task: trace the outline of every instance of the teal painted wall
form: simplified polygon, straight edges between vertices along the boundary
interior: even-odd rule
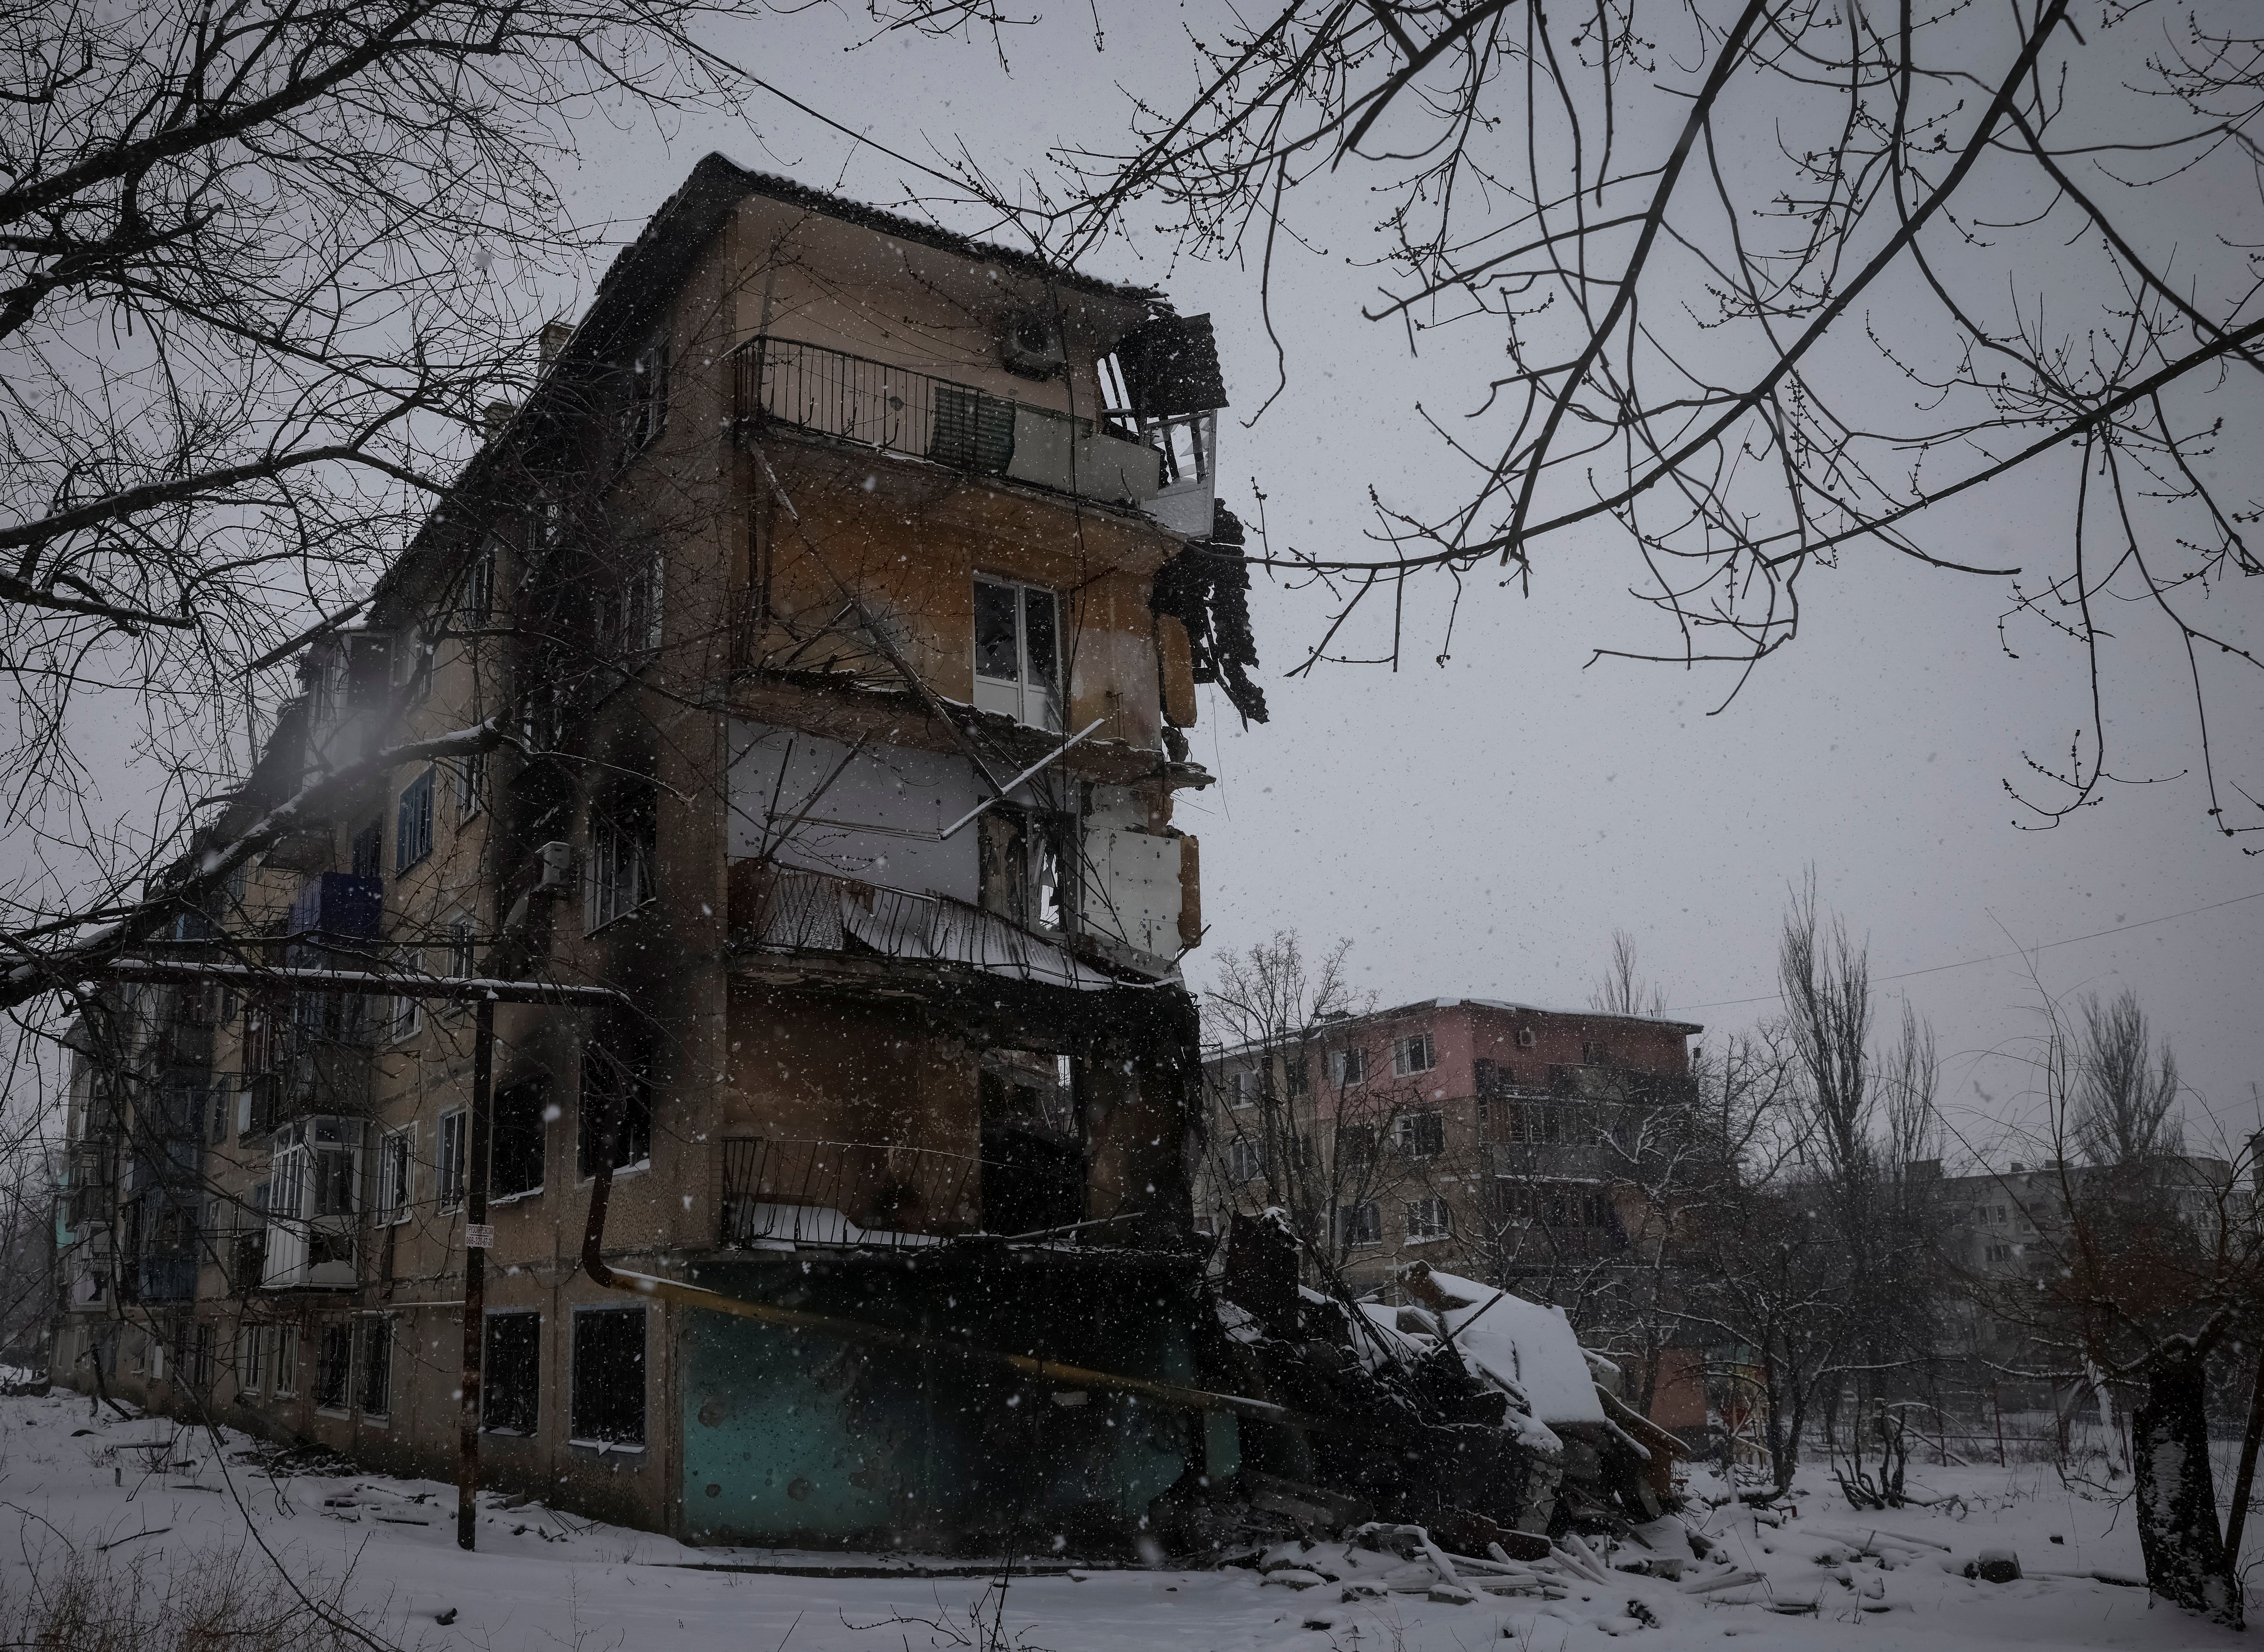
[[[978,1548],[1001,1540],[1087,1553],[1133,1544],[1149,1505],[1208,1445],[1201,1419],[1125,1395],[1096,1392],[1069,1397],[941,1353],[921,1358],[696,1311],[680,1316],[684,1527],[690,1541],[860,1547]],[[846,1264],[804,1275],[792,1261],[700,1267],[696,1282],[737,1294],[951,1333],[990,1348],[1034,1352],[1131,1374],[1197,1380],[1183,1298],[1149,1281],[1056,1278],[992,1261],[948,1278]]]

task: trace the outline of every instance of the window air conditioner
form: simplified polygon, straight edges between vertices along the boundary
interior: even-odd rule
[[[1067,365],[1066,351],[1061,333],[1049,316],[1027,313],[1009,317],[1001,345],[1003,364],[1009,372],[1026,378],[1049,380],[1061,376]]]

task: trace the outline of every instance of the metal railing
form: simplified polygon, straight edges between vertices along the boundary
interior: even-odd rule
[[[737,351],[737,408],[743,425],[784,424],[851,445],[924,459],[960,470],[1003,476],[1084,497],[1144,505],[1165,485],[1165,454],[1121,431],[922,373],[817,345],[764,335]]]
[[[947,1236],[976,1229],[981,1194],[981,1161],[976,1156],[896,1145],[832,1141],[741,1138],[724,1140],[719,1243],[726,1248],[808,1244],[889,1249],[933,1245]]]

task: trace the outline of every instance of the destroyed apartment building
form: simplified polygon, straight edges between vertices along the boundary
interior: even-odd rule
[[[1519,1395],[1430,1336],[1379,1324],[1249,1261],[1231,1303],[1191,1210],[1204,1119],[1196,1017],[1179,961],[1203,933],[1196,840],[1172,823],[1177,794],[1211,783],[1188,754],[1201,683],[1244,719],[1262,720],[1238,524],[1213,491],[1223,385],[1208,324],[1165,301],[708,157],[619,258],[578,322],[546,330],[541,373],[352,621],[309,643],[256,770],[198,848],[269,834],[258,860],[183,904],[168,938],[83,1000],[70,1098],[54,1377],[75,1387],[439,1479],[456,1474],[465,1392],[480,1483],[702,1542],[974,1549],[1043,1535],[1080,1553],[1213,1545],[1238,1520],[1463,1510],[1483,1530],[1543,1525],[1556,1510],[1549,1437]]]

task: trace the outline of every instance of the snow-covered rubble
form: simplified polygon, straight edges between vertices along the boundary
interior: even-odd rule
[[[1219,1570],[1103,1569],[1018,1558],[1002,1614],[1008,1644],[1030,1651],[1468,1652],[1498,1641],[1524,1652],[1574,1652],[1627,1639],[1667,1649],[1734,1636],[1760,1648],[1927,1648],[2232,1647],[2241,1638],[2161,1605],[2126,1583],[2140,1568],[2129,1520],[2042,1470],[1913,1469],[1940,1506],[1862,1516],[1810,1487],[1781,1511],[1751,1509],[1702,1473],[1687,1512],[1637,1527],[1627,1541],[1565,1540],[1533,1561],[1450,1552],[1419,1526],[1369,1523],[1320,1541],[1283,1541]],[[54,1566],[65,1552],[179,1568],[245,1549],[250,1532],[306,1587],[336,1586],[402,1648],[553,1652],[560,1646],[714,1652],[867,1652],[948,1645],[991,1580],[943,1558],[692,1549],[664,1536],[571,1518],[529,1501],[484,1496],[477,1554],[455,1548],[453,1488],[319,1466],[295,1469],[238,1435],[213,1436],[154,1418],[125,1421],[61,1395],[0,1400],[0,1603],[25,1598],[28,1568]],[[1992,1549],[2016,1554],[2023,1576],[2004,1584],[1966,1575]]]

